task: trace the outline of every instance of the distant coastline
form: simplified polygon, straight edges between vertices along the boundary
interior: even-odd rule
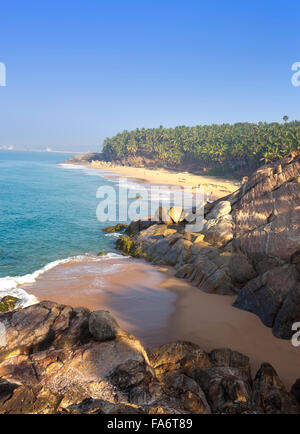
[[[30,149],[16,149],[12,147],[0,147],[0,151],[11,152],[19,152],[46,153],[51,153],[70,154],[79,154],[83,153],[79,151],[73,151],[55,150],[50,150],[44,149],[40,150]]]

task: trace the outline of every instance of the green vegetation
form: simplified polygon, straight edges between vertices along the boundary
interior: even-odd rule
[[[2,298],[0,302],[0,312],[4,312],[11,311],[15,308],[16,304],[19,299],[13,296],[6,296]]]
[[[288,122],[288,116],[283,116],[284,123],[237,123],[233,125],[228,124],[190,127],[180,126],[173,128],[138,129],[131,131],[125,131],[105,140],[103,146],[103,155],[106,160],[119,160],[133,164],[140,159],[143,164],[148,165],[170,167],[185,167],[192,170],[204,168],[212,169],[225,166],[227,172],[255,168],[261,164],[276,160],[288,154],[293,150],[300,149],[300,121]]]
[[[126,224],[122,224],[120,223],[114,226],[109,226],[105,228],[102,229],[103,232],[111,233],[120,232],[126,229],[129,226]]]
[[[131,257],[141,258],[145,256],[142,251],[141,249],[131,237],[126,236],[122,236],[117,240],[116,245],[117,249],[121,251],[124,255],[133,256]]]

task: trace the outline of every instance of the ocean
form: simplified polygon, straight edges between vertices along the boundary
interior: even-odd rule
[[[115,181],[104,178],[102,172],[76,166],[70,166],[58,164],[70,158],[71,154],[34,152],[0,151],[0,297],[9,293],[21,297],[24,305],[29,304],[33,301],[22,289],[22,285],[33,282],[37,277],[58,264],[85,255],[97,255],[101,250],[109,254],[116,252],[114,247],[116,238],[112,235],[103,233],[101,228],[118,222],[100,223],[95,212],[100,200],[96,198],[97,189],[104,185],[115,185]]]
[[[118,191],[119,175],[80,166],[62,164],[72,155],[59,153],[6,151],[0,151],[0,298],[9,294],[20,298],[20,306],[27,306],[37,301],[35,296],[28,294],[25,288],[59,265],[73,262],[95,264],[102,262],[101,269],[104,274],[109,272],[111,265],[110,258],[122,259],[115,247],[117,234],[106,234],[100,229],[119,222],[118,215],[115,221],[101,222],[97,219],[96,211],[101,199],[96,197],[98,187],[113,188],[117,193],[113,205],[118,205],[119,196]],[[159,196],[151,186],[152,206],[157,207],[160,201],[168,201],[170,197],[168,189],[160,190]],[[133,196],[140,191],[141,183],[134,179],[122,180],[122,188],[130,188]],[[150,214],[145,208],[141,213],[142,217]],[[105,256],[97,256],[97,253],[105,251]],[[149,197],[142,201],[147,206]],[[150,187],[144,184],[144,188],[150,192]],[[94,273],[95,267],[89,272]]]

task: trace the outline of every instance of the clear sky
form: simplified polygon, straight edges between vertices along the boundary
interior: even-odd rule
[[[170,126],[245,121],[280,121],[285,113],[292,119],[300,119],[300,88],[291,86],[292,64],[300,61],[300,0],[218,0],[212,1],[190,0],[34,0],[0,2],[0,61],[7,65],[7,87],[0,87],[0,145],[9,145],[19,148],[41,149],[48,146],[54,149],[87,151],[99,149],[103,139],[125,129],[144,127]]]

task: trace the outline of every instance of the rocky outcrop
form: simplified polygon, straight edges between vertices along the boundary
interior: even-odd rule
[[[267,363],[263,363],[256,375],[253,384],[253,401],[266,413],[271,414],[290,413],[292,408],[296,409],[297,402],[294,396],[287,392],[284,386],[273,367]]]
[[[292,335],[292,324],[300,321],[300,151],[295,151],[279,162],[263,166],[244,182],[241,188],[234,193],[213,203],[206,204],[204,208],[204,218],[202,227],[195,233],[187,232],[187,225],[191,223],[191,216],[200,214],[201,208],[186,212],[186,221],[177,218],[170,223],[171,210],[164,209],[163,214],[168,217],[158,222],[150,218],[143,221],[131,223],[125,232],[136,245],[136,249],[154,263],[172,265],[177,269],[177,276],[188,280],[205,292],[238,296],[233,306],[256,313],[265,325],[272,328],[274,335],[280,338],[289,339]]]
[[[291,392],[294,396],[298,404],[300,405],[300,379],[297,379],[293,386],[292,387]]]
[[[101,153],[83,153],[85,154],[76,155],[67,160],[65,163],[72,164],[81,164],[90,163],[94,161],[102,161],[103,159],[103,154]]]
[[[297,253],[300,248],[300,152],[294,152],[277,164],[265,166],[257,171],[245,184],[236,196],[234,206],[235,234],[233,244],[233,248],[244,253],[253,265],[258,276],[250,281],[242,288],[236,301],[235,306],[248,310],[260,316],[265,325],[273,328],[273,332],[277,337],[289,339],[292,333],[291,328],[293,323],[300,320],[300,274],[297,265]]]
[[[249,358],[241,354],[227,349],[220,349],[207,353],[198,346],[187,342],[177,342],[146,351],[135,337],[118,328],[116,322],[107,312],[99,311],[91,313],[83,308],[76,309],[51,302],[43,302],[26,308],[0,314],[0,321],[6,328],[6,344],[0,348],[0,413],[10,414],[21,413],[96,413],[100,414],[161,413],[177,414],[188,413],[298,413],[299,409],[295,395],[287,392],[271,365],[263,365],[253,381],[251,377]],[[107,328],[118,332],[106,335]]]

